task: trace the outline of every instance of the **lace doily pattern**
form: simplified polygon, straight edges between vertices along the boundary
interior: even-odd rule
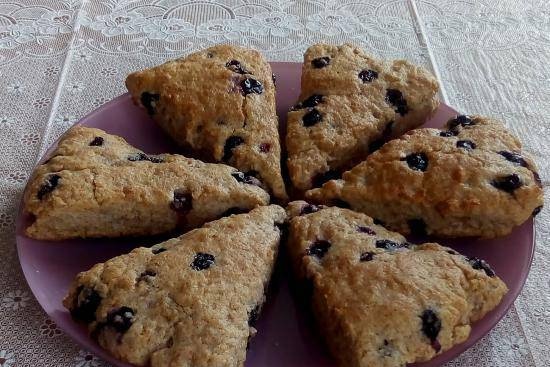
[[[502,118],[519,137],[537,160],[544,187],[550,181],[550,162],[547,158],[550,144],[550,69],[547,64],[550,57],[550,4],[547,0],[517,1],[513,0],[477,1],[449,0],[203,0],[0,0],[0,132],[0,250],[2,254],[0,270],[0,367],[30,366],[91,367],[108,365],[75,345],[44,314],[26,286],[16,255],[14,221],[24,185],[37,159],[55,139],[82,116],[125,91],[123,81],[129,72],[218,43],[234,43],[256,48],[273,61],[301,61],[305,48],[316,42],[339,43],[352,42],[381,57],[404,58],[437,71],[448,102],[459,110]],[[537,247],[531,274],[515,306],[489,335],[447,366],[545,367],[550,363],[546,349],[550,327],[550,212],[545,208],[537,218]]]

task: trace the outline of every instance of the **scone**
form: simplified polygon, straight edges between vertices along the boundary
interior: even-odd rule
[[[242,366],[245,359],[248,340],[257,332],[252,326],[265,299],[264,293],[272,272],[281,235],[278,225],[283,223],[286,215],[283,208],[272,205],[257,208],[246,214],[235,215],[209,223],[200,228],[149,248],[138,248],[129,253],[96,265],[88,271],[80,273],[73,282],[63,303],[71,312],[74,318],[87,323],[92,336],[116,358],[141,366],[163,367]]]
[[[144,108],[158,124],[180,144],[214,161],[227,163],[246,173],[259,179],[274,196],[283,201],[287,198],[281,172],[278,121],[275,108],[275,88],[271,68],[263,56],[257,51],[236,46],[218,45],[166,63],[156,67],[130,74],[126,80],[126,85],[136,104]]]
[[[299,278],[309,284],[311,292],[311,305],[320,330],[339,365],[349,367],[399,367],[409,363],[426,361],[467,339],[473,323],[499,304],[508,289],[484,260],[468,258],[449,248],[433,243],[415,245],[407,243],[404,237],[375,224],[367,215],[336,207],[316,207],[303,202],[294,202],[289,205],[290,226],[288,248]]]
[[[259,187],[258,180],[226,165],[205,163],[178,155],[148,155],[126,143],[123,139],[98,129],[76,126],[63,136],[49,161],[37,167],[27,185],[24,201],[24,209],[35,217],[25,232],[30,237],[43,240],[60,240],[70,238],[135,236],[161,234],[178,228],[185,229],[194,228],[229,212],[244,211],[269,203],[269,194]]]
[[[491,238],[509,234],[513,228],[539,212],[543,202],[543,192],[534,162],[522,149],[520,142],[497,121],[479,116],[461,116],[449,120],[446,130],[432,129],[420,129],[411,131],[400,138],[389,142],[363,162],[344,174],[342,179],[328,182],[321,188],[308,191],[305,197],[316,202],[343,204],[378,219],[391,229],[403,233],[427,234],[445,237],[472,236]]]
[[[422,124],[429,119],[439,105],[437,94],[438,84],[434,76],[422,68],[403,60],[385,61],[367,55],[363,50],[348,44],[337,46],[318,44],[309,48],[305,54],[302,75],[300,101],[288,114],[286,145],[288,153],[287,165],[293,185],[301,191],[318,186],[359,162],[371,152],[379,148],[386,140],[400,136],[405,132]]]

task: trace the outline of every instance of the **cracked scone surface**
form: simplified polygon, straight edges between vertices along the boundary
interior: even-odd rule
[[[233,165],[241,171],[256,175],[277,198],[284,201],[287,196],[281,173],[278,121],[275,108],[275,88],[271,68],[263,56],[257,51],[236,46],[218,45],[179,59],[174,60],[153,68],[133,73],[127,77],[126,83],[135,103],[145,108],[155,121],[179,143],[203,155],[208,159]]]
[[[254,184],[258,184],[257,180],[238,171],[232,167],[220,164],[208,164],[178,155],[148,155],[130,145],[123,139],[98,129],[76,126],[69,130],[61,139],[51,159],[36,168],[26,188],[24,203],[25,210],[34,216],[34,221],[26,230],[27,235],[33,238],[45,240],[58,240],[70,238],[135,236],[165,233],[177,228],[188,229],[197,227],[207,221],[216,219],[228,211],[247,210],[269,203],[269,194]]]
[[[90,332],[100,344],[117,358],[141,366],[149,365],[162,367],[243,366],[248,341],[256,332],[251,324],[257,316],[265,298],[264,292],[272,272],[280,239],[279,224],[283,223],[286,215],[283,208],[272,205],[257,208],[246,214],[235,215],[208,223],[203,227],[149,248],[138,248],[129,253],[96,265],[88,271],[80,273],[73,282],[64,303],[74,317],[88,323]]]
[[[405,234],[411,233],[426,234],[448,237],[471,236],[490,238],[507,235],[511,230],[539,212],[543,204],[543,193],[539,177],[534,162],[527,153],[522,151],[521,143],[499,122],[485,117],[460,115],[450,120],[445,129],[417,129],[387,143],[363,162],[344,174],[341,180],[328,181],[321,188],[308,191],[305,197],[318,203],[345,202],[353,209],[365,213],[382,221],[389,228]]]
[[[348,44],[337,46],[319,44],[309,47],[305,54],[302,75],[300,101],[288,114],[286,145],[288,153],[287,165],[293,185],[302,191],[321,184],[327,179],[353,166],[353,162],[358,163],[387,140],[399,136],[405,132],[424,123],[432,115],[439,105],[437,94],[439,88],[435,77],[422,68],[403,60],[386,61],[374,58],[359,48]]]
[[[311,305],[320,330],[339,366],[399,367],[409,363],[426,361],[468,338],[473,323],[499,304],[507,288],[485,261],[474,258],[467,258],[448,248],[431,242],[418,245],[408,244],[403,236],[373,223],[373,219],[364,214],[336,207],[320,207],[301,202],[292,202],[287,209],[290,220],[288,248],[299,279],[307,279],[312,286]]]

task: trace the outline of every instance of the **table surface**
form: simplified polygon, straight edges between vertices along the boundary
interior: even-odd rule
[[[43,312],[28,289],[18,263],[15,241],[14,221],[25,183],[36,161],[52,142],[82,116],[125,91],[123,80],[129,72],[218,43],[235,43],[259,49],[272,61],[301,61],[303,52],[309,45],[319,42],[335,43],[350,42],[361,46],[373,54],[387,58],[404,58],[433,70],[442,85],[442,99],[464,113],[479,113],[499,118],[522,139],[525,147],[536,159],[544,187],[548,186],[550,175],[550,121],[545,118],[550,112],[550,5],[549,1],[403,0],[386,1],[378,0],[208,0],[0,0],[0,272],[0,367],[31,366],[87,367],[108,366],[104,362],[82,350],[63,334]],[[537,246],[532,269],[523,291],[508,314],[489,335],[447,366],[525,366],[544,367],[550,364],[547,348],[550,325],[550,211],[544,208],[536,221]]]

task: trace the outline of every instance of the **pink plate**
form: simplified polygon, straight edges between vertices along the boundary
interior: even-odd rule
[[[21,209],[17,221],[17,245],[21,265],[31,290],[45,311],[65,332],[86,349],[117,366],[129,366],[111,357],[89,338],[84,327],[74,322],[61,303],[71,281],[78,272],[86,270],[96,263],[127,252],[138,245],[155,243],[155,239],[125,240],[76,240],[57,242],[38,241],[27,238],[24,234],[28,219]],[[330,366],[334,365],[309,323],[307,310],[297,304],[290,294],[288,286],[288,271],[276,271],[273,287],[263,313],[257,325],[258,333],[251,343],[247,358],[246,366]],[[534,236],[533,223],[531,218],[507,237],[496,240],[483,241],[470,239],[442,242],[469,256],[475,256],[487,260],[508,286],[510,290],[500,305],[483,319],[475,324],[468,340],[429,362],[414,365],[418,367],[439,366],[457,356],[489,332],[506,313],[524,285],[531,264],[534,248]],[[123,136],[127,141],[149,153],[176,152],[177,148],[156,126],[143,111],[133,105],[128,95],[122,95],[82,119],[79,124],[103,129],[110,133]],[[299,92],[301,65],[293,63],[272,63],[273,68],[278,78],[277,111],[283,123],[286,117],[286,112],[296,100]],[[443,104],[427,126],[440,127],[456,111]]]

